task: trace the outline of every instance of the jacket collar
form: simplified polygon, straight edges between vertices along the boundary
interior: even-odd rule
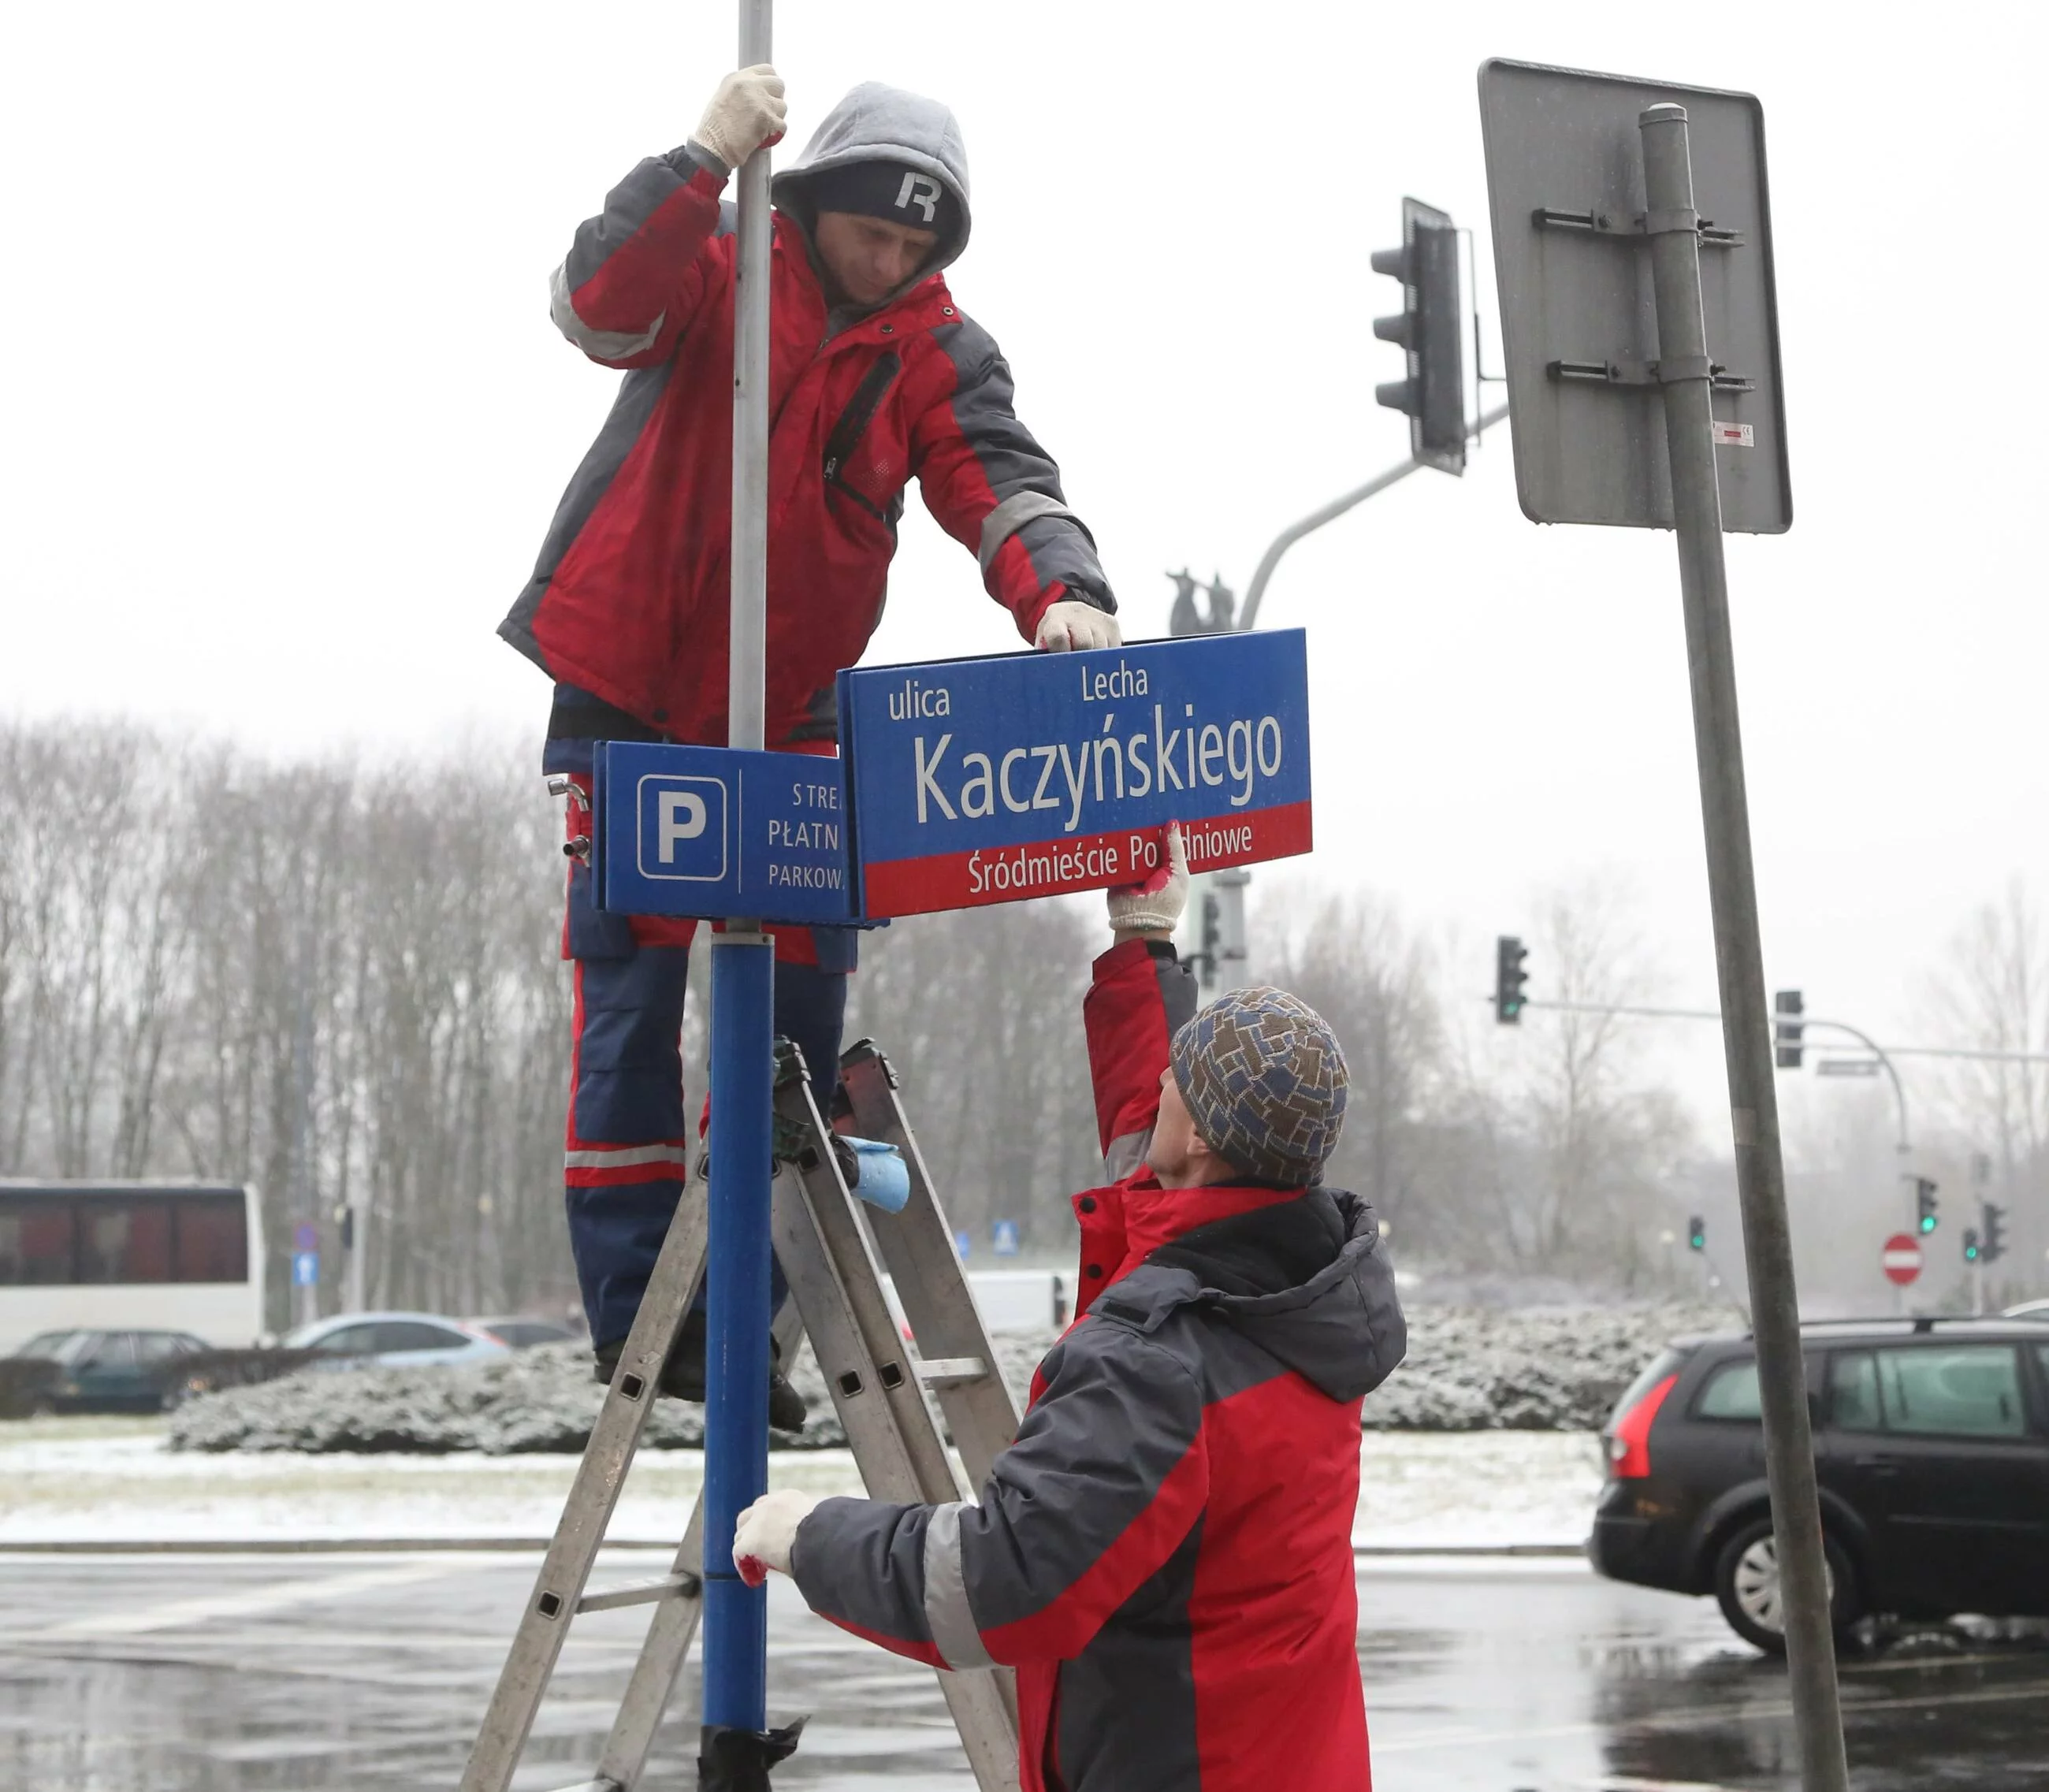
[[[1299,1198],[1301,1190],[1226,1184],[1171,1190],[1162,1188],[1153,1172],[1146,1168],[1120,1183],[1077,1195],[1072,1203],[1081,1232],[1081,1268],[1075,1311],[1077,1318],[1086,1313],[1100,1293],[1138,1268],[1151,1253],[1196,1227]]]
[[[775,249],[803,283],[808,303],[816,313],[816,326],[822,345],[834,348],[854,341],[899,342],[911,333],[936,328],[958,321],[958,313],[943,275],[936,272],[918,281],[875,308],[865,311],[829,309],[824,282],[810,235],[801,220],[780,210],[776,215]]]

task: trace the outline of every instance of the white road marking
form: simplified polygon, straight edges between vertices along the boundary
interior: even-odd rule
[[[195,1626],[217,1619],[243,1617],[296,1604],[350,1596],[362,1592],[418,1583],[463,1571],[466,1565],[446,1561],[414,1562],[283,1581],[243,1590],[169,1601],[137,1609],[98,1613],[29,1634],[47,1637],[84,1637],[129,1635]]]

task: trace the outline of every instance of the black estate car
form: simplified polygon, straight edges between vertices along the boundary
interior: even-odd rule
[[[1836,1627],[1840,1633],[1866,1614],[1927,1619],[1959,1614],[2049,1616],[2049,1324],[2034,1319],[1918,1319],[1808,1324],[1802,1333]],[[1604,1434],[1609,1467],[1588,1548],[1595,1568],[1611,1577],[1690,1595],[1714,1592],[1731,1627],[1761,1650],[1783,1649],[1777,1569],[1769,1514],[1754,1342],[1748,1335],[1679,1339],[1653,1362],[1622,1396]]]

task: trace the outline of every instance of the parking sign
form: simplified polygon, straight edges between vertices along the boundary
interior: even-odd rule
[[[636,844],[640,875],[651,880],[688,882],[716,882],[723,880],[729,853],[725,783],[720,778],[650,773],[639,778],[636,791],[638,808]]]
[[[612,742],[601,746],[595,761],[593,873],[601,906],[611,912],[705,917],[747,914],[772,922],[846,923],[854,919],[850,834],[842,764],[836,757],[789,752],[752,752],[682,744]]]

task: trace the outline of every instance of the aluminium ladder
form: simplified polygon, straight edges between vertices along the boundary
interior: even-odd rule
[[[855,1198],[796,1049],[779,1040],[775,1103],[778,1160],[772,1196],[772,1240],[791,1292],[773,1328],[785,1362],[808,1335],[869,1496],[900,1502],[939,1503],[974,1497],[1019,1421],[900,1101],[896,1074],[873,1042],[862,1040],[842,1055],[842,1090],[855,1134],[896,1147],[908,1172],[910,1197],[900,1213],[881,1212]],[[656,1610],[594,1775],[562,1792],[634,1792],[697,1627],[702,1607],[702,1499],[666,1575],[589,1592],[585,1588],[651,1409],[660,1371],[702,1281],[707,1231],[705,1201],[686,1194],[668,1232],[467,1766],[461,1792],[508,1792],[573,1617],[581,1613],[650,1603]],[[982,1792],[1016,1792],[1018,1784],[1015,1684],[1008,1669],[937,1674]],[[886,1267],[920,1355],[911,1356],[881,1286]],[[967,1473],[960,1486],[925,1395],[935,1396]]]

